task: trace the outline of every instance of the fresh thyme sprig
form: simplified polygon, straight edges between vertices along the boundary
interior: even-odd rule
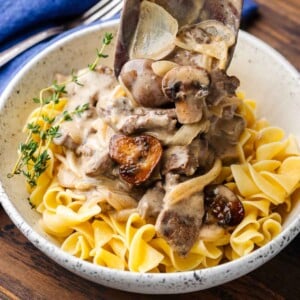
[[[71,81],[75,83],[80,86],[84,86],[80,81],[79,83],[78,75],[76,75],[74,70],[73,69],[71,74],[72,78]]]
[[[105,33],[102,41],[102,45],[100,50],[97,49],[97,56],[94,62],[88,65],[87,71],[77,75],[72,69],[71,78],[62,83],[58,84],[56,81],[50,86],[41,90],[38,98],[33,98],[33,102],[34,102],[40,105],[37,116],[33,122],[27,124],[26,130],[28,134],[25,142],[20,144],[19,151],[19,156],[12,172],[6,176],[11,178],[15,175],[20,174],[24,175],[30,187],[36,187],[38,178],[46,171],[48,162],[50,160],[49,149],[54,138],[59,138],[61,135],[59,131],[61,123],[72,120],[74,116],[80,117],[89,107],[88,103],[78,106],[72,111],[63,111],[63,113],[59,115],[54,115],[55,105],[60,103],[62,97],[67,94],[66,88],[66,84],[73,82],[80,86],[84,86],[78,79],[90,71],[94,71],[99,63],[101,58],[106,58],[109,56],[103,53],[105,49],[111,42],[114,36],[110,33]],[[52,108],[52,113],[50,109],[50,114],[44,113],[46,104],[48,108]],[[39,120],[43,120],[43,124],[41,127]]]
[[[100,59],[102,58],[106,58],[109,56],[105,54],[104,55],[104,50],[106,46],[108,46],[111,42],[113,38],[113,35],[110,33],[106,33],[102,41],[102,46],[100,50],[96,49],[97,51],[97,56],[94,62],[93,63],[88,65],[89,69],[92,71],[94,71],[95,70],[97,65],[98,65]]]
[[[69,111],[65,111],[63,112],[63,116],[62,120],[65,121],[70,121],[72,120],[74,115],[77,115],[79,118],[83,113],[83,112],[89,109],[89,103],[86,103],[80,106],[77,106],[74,111],[70,112]]]

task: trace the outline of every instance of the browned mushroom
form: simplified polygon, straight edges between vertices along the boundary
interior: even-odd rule
[[[216,223],[222,226],[235,226],[239,224],[243,219],[245,214],[243,205],[241,201],[237,197],[230,189],[223,185],[210,185],[204,188],[204,200],[206,213],[205,220],[205,224],[212,224]]]
[[[147,59],[137,59],[126,62],[122,69],[119,77],[121,82],[129,92],[133,99],[139,104],[145,107],[159,107],[171,101],[163,93],[161,87],[162,78],[154,73],[152,67],[153,60]]]
[[[143,135],[135,137],[130,137],[123,135],[114,135],[110,141],[109,148],[109,152],[110,156],[113,160],[119,164],[119,173],[122,178],[126,181],[134,185],[138,185],[146,181],[150,176],[155,167],[158,163],[162,155],[162,147],[159,141],[155,138],[151,136],[147,135]]]
[[[163,77],[162,86],[163,91],[167,97],[175,102],[177,116],[180,123],[187,124],[199,122],[202,118],[203,113],[204,101],[208,93],[210,81],[209,75],[204,69],[188,66],[180,66],[172,69]]]

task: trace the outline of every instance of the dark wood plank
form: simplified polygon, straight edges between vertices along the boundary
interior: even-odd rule
[[[9,219],[1,207],[0,209],[0,300],[25,299],[33,300],[38,299],[102,299],[106,300],[111,299],[162,299],[163,296],[143,295],[136,295],[104,287],[85,280],[67,271],[53,262],[30,244]],[[296,299],[300,299],[300,236],[298,236],[289,246],[273,259],[255,271],[232,282],[210,289],[194,293],[179,295],[165,295],[163,299],[204,299],[208,300],[221,299]],[[300,71],[300,0],[256,0],[260,5],[259,16],[246,29],[272,46],[285,56]]]
[[[278,0],[255,0],[259,5],[259,13],[258,18],[253,21],[247,29],[249,32],[258,37],[276,49],[284,56],[300,71],[300,61],[299,57],[300,53],[300,0],[284,0],[286,1]]]

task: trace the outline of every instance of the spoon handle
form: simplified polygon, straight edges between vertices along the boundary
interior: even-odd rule
[[[59,27],[50,28],[28,38],[8,49],[0,53],[0,67],[4,66],[5,64],[26,50],[40,42],[57,34],[63,31],[63,27],[61,26],[57,26]]]

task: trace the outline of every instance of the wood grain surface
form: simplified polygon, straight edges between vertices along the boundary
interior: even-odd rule
[[[71,299],[75,300],[86,299],[102,299],[106,300],[115,299],[198,299],[260,299],[264,300],[273,299],[300,299],[300,236],[296,237],[281,253],[263,266],[247,275],[229,283],[203,291],[193,293],[178,295],[155,296],[149,295],[132,294],[108,288],[92,283],[73,274],[60,267],[31,245],[11,222],[0,206],[0,300],[15,299],[57,299]],[[256,0],[260,4],[259,15],[245,29],[266,42],[283,54],[300,71],[300,0]]]

